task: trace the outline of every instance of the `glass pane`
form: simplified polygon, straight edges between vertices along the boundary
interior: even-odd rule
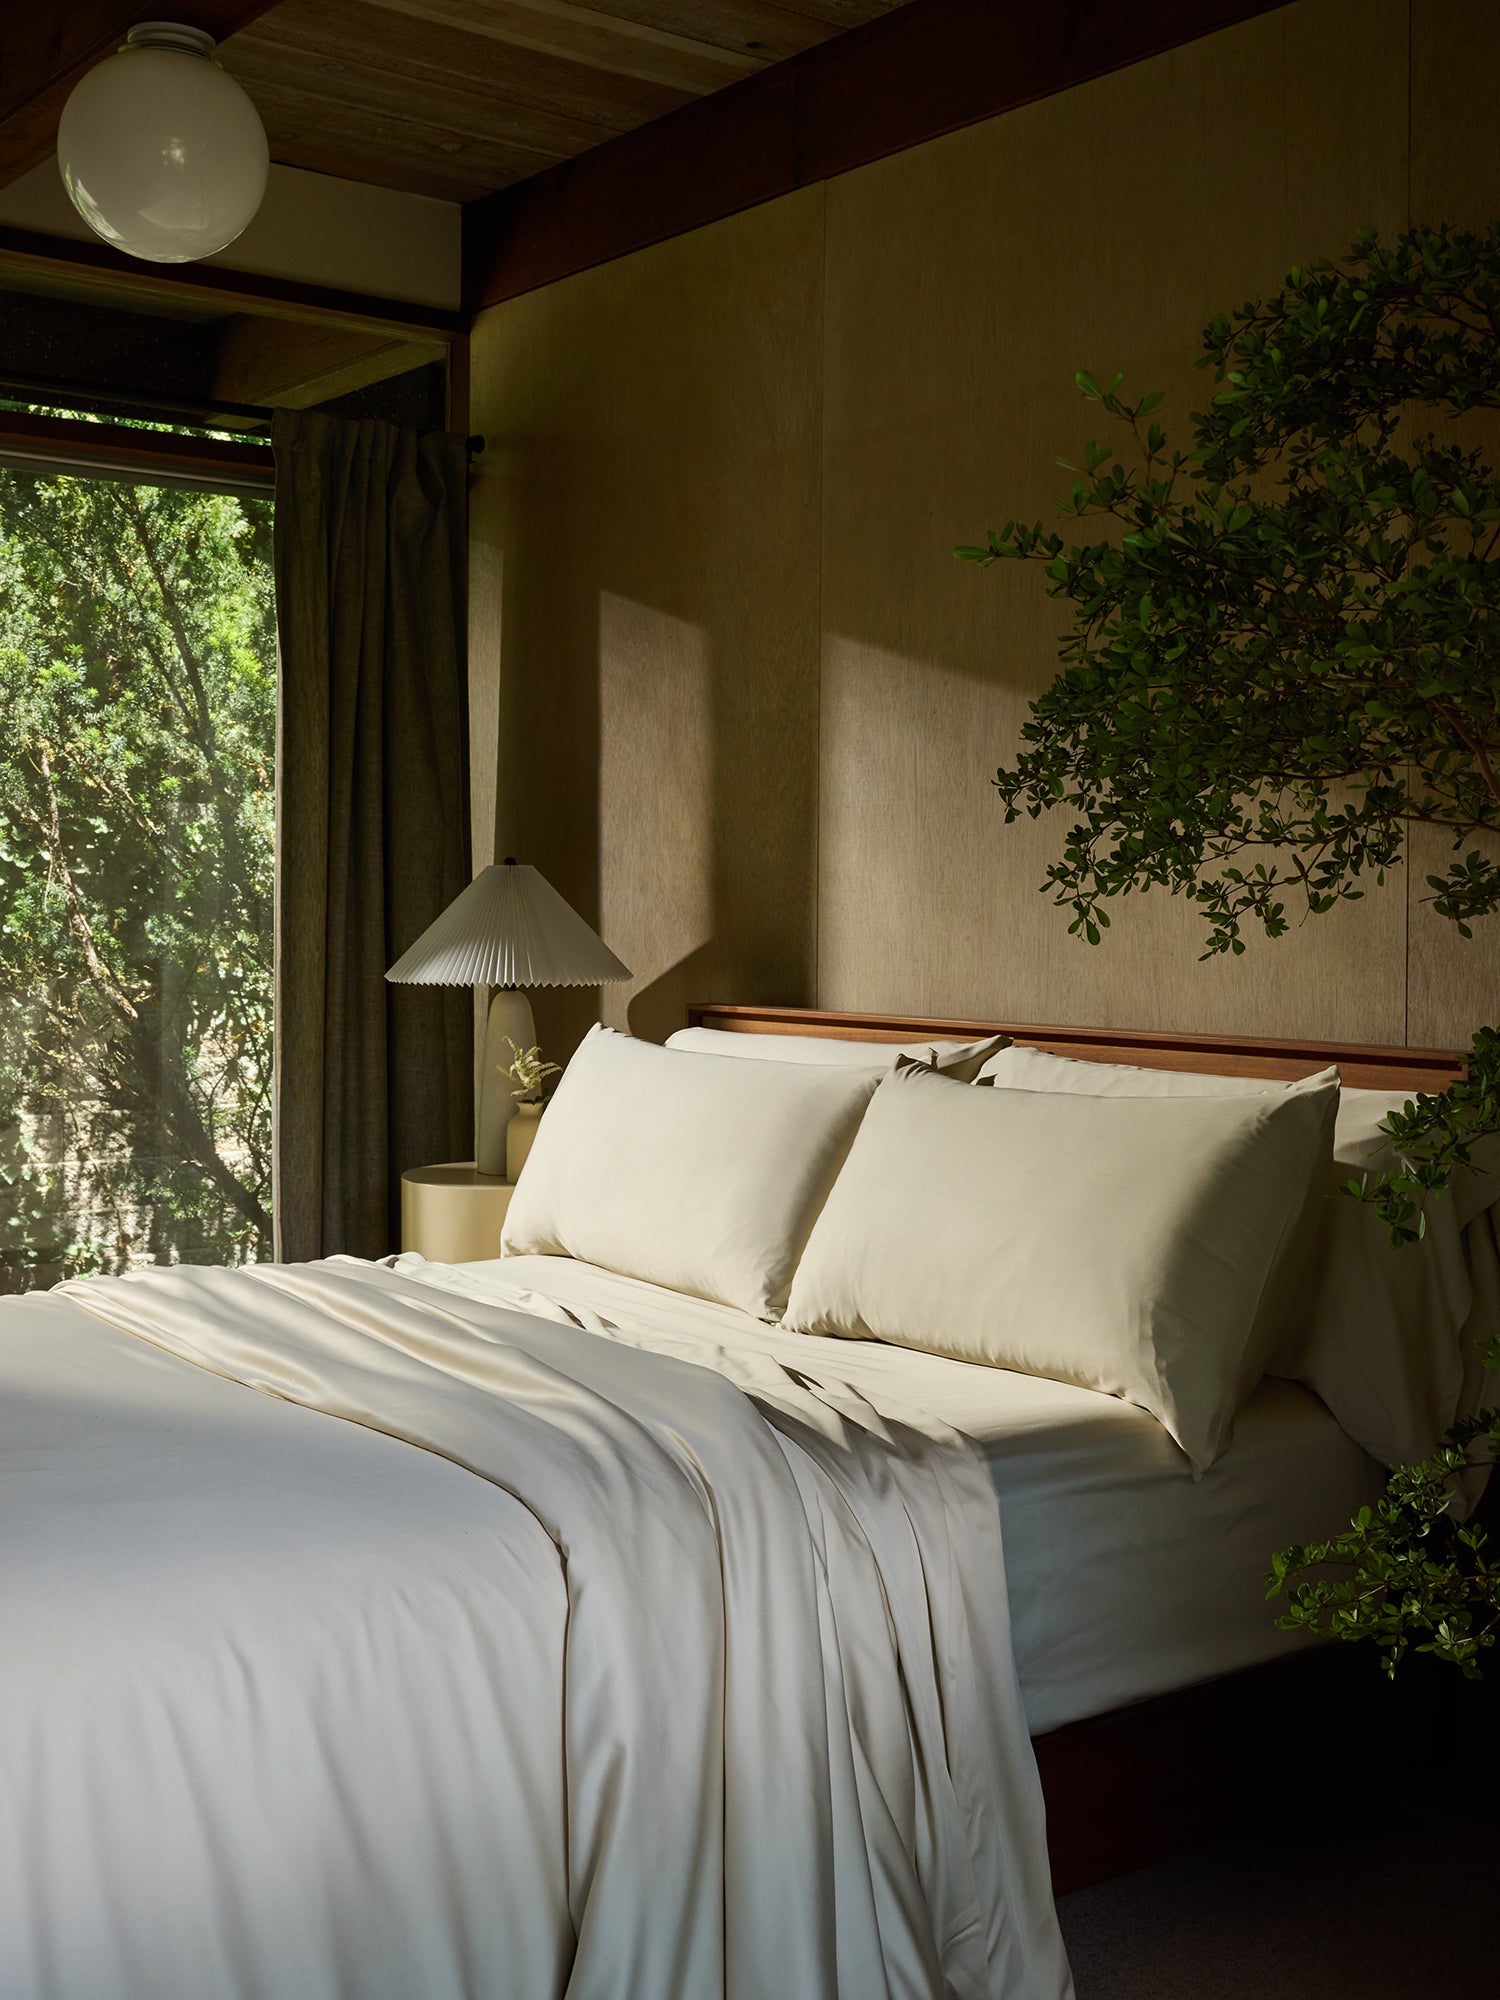
[[[26,1291],[83,1271],[119,1271],[150,1262],[235,1262],[270,1257],[275,650],[270,500],[0,469],[0,1291]]]

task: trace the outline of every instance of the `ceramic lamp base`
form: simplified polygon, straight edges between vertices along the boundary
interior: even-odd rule
[[[476,1168],[481,1175],[506,1176],[506,1131],[517,1105],[507,1070],[512,1056],[505,1037],[522,1050],[536,1046],[536,1035],[531,1005],[525,993],[517,989],[497,989],[492,996],[487,1015],[476,1137]]]

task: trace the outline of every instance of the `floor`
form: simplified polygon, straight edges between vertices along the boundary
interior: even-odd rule
[[[1306,1805],[1299,1823],[1294,1804],[1280,1828],[1245,1834],[1062,1899],[1059,1910],[1080,2000],[1427,2000],[1500,1991],[1500,1817],[1475,1818],[1464,1801],[1397,1790],[1355,1799],[1331,1820],[1314,1770],[1297,1788]]]

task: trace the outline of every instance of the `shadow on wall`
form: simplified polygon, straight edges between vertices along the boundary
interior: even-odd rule
[[[600,676],[599,895],[601,924],[634,974],[631,984],[604,994],[603,1019],[646,1039],[661,1040],[681,1024],[687,999],[683,979],[711,976],[720,900],[729,888],[715,811],[718,719],[708,643],[700,626],[606,591],[599,599],[598,659]]]
[[[572,627],[554,657],[568,662],[545,689],[531,688],[515,699],[531,710],[501,720],[510,743],[527,746],[501,779],[516,826],[538,828],[542,839],[521,845],[633,970],[629,985],[534,995],[539,1033],[552,1056],[562,1059],[596,1018],[657,1042],[684,1024],[689,1000],[729,997],[795,1004],[812,998],[816,809],[810,760],[815,754],[814,714],[795,714],[797,685],[764,684],[742,664],[718,657],[700,625],[618,593],[601,591],[595,632]]]

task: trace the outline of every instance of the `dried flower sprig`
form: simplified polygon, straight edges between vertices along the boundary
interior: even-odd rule
[[[549,1077],[562,1074],[561,1066],[543,1059],[540,1048],[536,1046],[523,1049],[508,1036],[502,1036],[503,1040],[511,1052],[511,1061],[503,1066],[502,1073],[512,1079],[519,1103],[542,1103],[547,1095],[544,1085]]]

